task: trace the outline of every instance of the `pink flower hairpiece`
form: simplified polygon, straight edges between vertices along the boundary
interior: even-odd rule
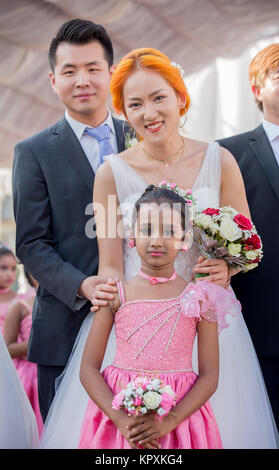
[[[174,182],[170,183],[164,180],[163,180],[155,187],[160,188],[167,189],[174,192],[179,196],[183,198],[189,207],[190,211],[190,217],[192,221],[194,218],[194,208],[196,201],[193,195],[193,193],[191,189],[186,189],[186,190],[179,188],[179,186]]]

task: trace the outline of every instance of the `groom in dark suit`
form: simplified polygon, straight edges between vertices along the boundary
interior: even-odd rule
[[[279,253],[279,43],[267,47],[256,55],[249,66],[249,77],[253,93],[264,118],[262,124],[254,130],[218,141],[222,146],[226,148],[235,156],[243,176],[252,219],[262,239],[264,256],[259,266],[255,270],[232,277],[232,286],[243,307],[243,314],[252,338],[262,370],[277,426],[279,429],[279,290],[278,279]]]
[[[14,155],[13,180],[14,211],[16,223],[16,252],[19,259],[40,284],[33,309],[33,322],[27,359],[38,364],[38,384],[41,413],[45,420],[54,395],[55,380],[63,371],[81,325],[90,308],[96,285],[103,281],[96,276],[98,269],[98,252],[93,220],[92,199],[95,172],[106,154],[121,152],[125,146],[122,122],[112,117],[107,105],[110,79],[113,69],[113,50],[111,42],[104,28],[89,21],[74,19],[62,25],[50,45],[49,56],[51,70],[50,77],[52,88],[66,108],[65,114],[59,122],[37,134],[17,144]]]

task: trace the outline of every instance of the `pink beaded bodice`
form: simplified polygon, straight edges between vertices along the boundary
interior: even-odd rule
[[[135,370],[160,371],[188,371],[192,370],[192,353],[196,330],[197,317],[188,318],[183,312],[180,301],[181,296],[176,298],[164,300],[142,300],[132,301],[125,303],[120,307],[115,316],[116,342],[117,346],[115,359],[113,364],[118,367]]]
[[[227,314],[237,316],[241,311],[241,306],[230,290],[224,289],[218,285],[205,280],[196,284],[190,283],[178,297],[172,299],[158,300],[135,300],[126,302],[122,283],[118,282],[119,297],[122,304],[115,315],[116,347],[116,353],[113,365],[120,368],[140,371],[183,372],[192,371],[192,355],[197,326],[197,322],[203,318],[210,322],[218,322],[218,332],[229,326],[226,320]]]

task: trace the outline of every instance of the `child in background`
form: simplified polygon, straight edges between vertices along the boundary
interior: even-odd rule
[[[5,318],[10,307],[17,299],[23,297],[11,289],[12,284],[15,282],[17,273],[17,261],[15,256],[13,252],[9,249],[0,244],[0,331],[3,333]]]
[[[38,399],[37,369],[37,365],[28,361],[27,358],[28,342],[32,324],[32,310],[34,302],[34,296],[24,300],[22,299],[15,301],[8,311],[5,319],[3,336],[11,357],[14,361],[17,371],[33,409],[37,420],[39,434],[40,436],[43,428],[43,423],[40,411]],[[37,281],[31,276],[31,274],[25,271],[25,275],[29,284],[32,288],[37,289],[38,285]]]

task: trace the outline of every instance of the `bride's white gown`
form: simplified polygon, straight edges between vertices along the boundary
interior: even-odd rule
[[[24,389],[3,339],[1,332],[0,334],[0,362],[1,366],[0,381],[0,449],[34,449],[38,447],[39,443],[39,436],[36,418],[28,398]]]
[[[218,388],[210,401],[219,426],[224,448],[253,449],[269,449],[278,447],[278,435],[261,372],[252,342],[242,315],[227,319],[231,326],[222,331],[219,337],[220,359],[220,371]],[[57,392],[47,420],[40,448],[77,448],[79,433],[88,397],[78,379],[81,355],[92,320],[92,313],[84,321],[77,339],[70,359]],[[120,157],[112,155],[106,158],[110,163],[113,172],[127,236],[123,241],[125,280],[137,274],[140,264],[136,249],[130,249],[128,243],[129,223],[134,203],[144,191],[147,184],[137,172]],[[210,142],[198,175],[192,189],[199,208],[219,207],[221,167],[219,145],[215,142]],[[178,273],[186,280],[190,282],[192,270],[198,255],[198,250],[194,245],[186,254],[181,252],[177,258],[175,267]],[[102,368],[111,363],[114,356],[115,346],[115,334],[112,330]],[[193,357],[193,367],[197,372],[197,354],[195,346]]]

